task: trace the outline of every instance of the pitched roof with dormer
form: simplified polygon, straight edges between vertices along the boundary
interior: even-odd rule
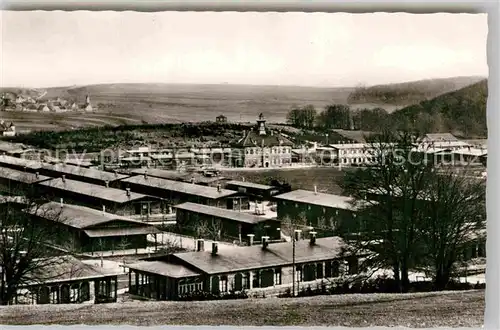
[[[264,135],[260,135],[259,132],[252,130],[246,134],[243,138],[234,143],[234,147],[263,147],[286,146],[293,146],[293,143],[288,139],[278,133],[268,134]]]

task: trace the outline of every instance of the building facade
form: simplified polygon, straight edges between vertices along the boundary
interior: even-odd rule
[[[271,130],[266,127],[266,121],[261,113],[255,127],[247,133],[239,140],[232,144],[232,166],[239,167],[282,167],[291,166],[292,162],[292,152],[293,142],[279,133]]]
[[[360,273],[358,256],[341,256],[341,250],[344,244],[339,237],[330,237],[297,241],[294,255],[291,243],[274,243],[270,244],[265,241],[260,245],[230,249],[218,250],[217,243],[213,243],[211,251],[205,251],[203,246],[197,252],[179,253],[167,256],[152,258],[136,264],[129,265],[129,285],[131,294],[158,300],[175,300],[184,295],[194,292],[210,292],[214,294],[223,294],[233,291],[245,291],[249,292],[264,291],[270,292],[274,290],[283,291],[293,285],[297,287],[314,284],[318,280],[326,279],[334,281],[346,276],[355,276]]]
[[[96,210],[80,206],[53,202],[49,202],[32,211],[32,214],[41,228],[46,228],[47,231],[53,233],[54,244],[62,246],[76,252],[92,253],[98,251],[134,249],[142,249],[147,247],[147,236],[159,233],[159,230],[152,226],[140,221],[105,212],[100,212]]]
[[[355,209],[352,203],[354,201],[349,197],[304,190],[295,190],[287,193],[274,196],[277,206],[277,217],[279,221],[291,221],[305,228],[311,226],[318,229],[320,236],[340,235],[340,231],[345,232],[349,232],[358,228]]]
[[[250,234],[255,235],[255,239],[259,240],[264,236],[268,236],[273,239],[281,239],[278,230],[279,226],[279,222],[274,219],[267,219],[250,213],[224,209],[210,206],[192,203],[187,202],[175,206],[177,225],[199,235],[201,233],[203,238],[213,239],[218,236],[218,239],[231,240],[239,240],[240,242]],[[196,232],[199,230],[203,232]]]
[[[162,217],[167,211],[167,204],[159,198],[153,196],[132,192],[126,189],[125,190],[72,180],[67,179],[64,177],[44,181],[37,183],[43,193],[50,199],[56,201],[63,199],[65,203],[79,205],[123,216],[129,217],[143,221],[148,221],[155,218]]]
[[[28,283],[19,288],[11,304],[28,304],[32,305],[43,304],[50,304],[111,303],[117,301],[117,274],[107,274],[72,257],[63,256],[55,258],[46,262],[46,266],[42,267],[39,271],[46,280]]]

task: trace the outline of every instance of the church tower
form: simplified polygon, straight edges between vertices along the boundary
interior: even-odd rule
[[[91,104],[90,101],[91,103],[90,99],[90,95],[86,95],[86,98],[85,105],[90,105]]]

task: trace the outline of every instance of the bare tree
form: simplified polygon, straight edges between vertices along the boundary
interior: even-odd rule
[[[433,165],[421,158],[422,154],[414,153],[414,148],[419,144],[420,138],[408,132],[396,133],[387,131],[374,139],[369,148],[377,160],[375,167],[363,168],[353,172],[347,172],[342,187],[344,192],[354,197],[354,205],[357,209],[358,222],[363,224],[364,231],[359,230],[357,237],[349,236],[344,238],[359,250],[369,252],[366,259],[366,268],[392,268],[395,280],[401,291],[407,291],[409,284],[409,272],[416,266],[415,262],[421,251],[421,244],[419,227],[423,215],[421,198],[422,194],[428,186]],[[366,199],[367,194],[376,197]]]
[[[453,268],[458,261],[460,252],[474,239],[482,237],[485,231],[486,217],[485,197],[486,193],[485,181],[465,175],[457,175],[450,169],[438,173],[434,172],[425,196],[426,201],[425,214],[421,229],[422,233],[421,237],[425,248],[425,254],[422,259],[422,267],[430,268],[434,279],[435,288],[439,290],[444,289],[452,276]]]
[[[20,200],[14,203],[4,200],[0,206],[0,270],[1,274],[0,295],[0,304],[8,304],[12,302],[19,289],[29,284],[40,283],[62,275],[57,272],[47,272],[48,269],[55,270],[60,263],[64,262],[64,258],[53,258],[59,254],[69,254],[73,251],[60,249],[60,246],[67,246],[68,235],[53,229],[54,226],[42,225],[40,218],[56,223],[65,221],[61,215],[60,210],[44,207],[47,200],[42,197],[32,188],[17,188],[8,191],[13,195],[18,196]],[[66,272],[72,270],[60,270]]]
[[[207,238],[216,241],[220,240],[222,235],[222,222],[218,219],[212,219],[211,221],[199,219],[194,226],[195,239]]]

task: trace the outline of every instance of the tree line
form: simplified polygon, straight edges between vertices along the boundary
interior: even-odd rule
[[[319,111],[312,105],[293,106],[287,116],[287,123],[297,128],[325,130],[336,129],[371,131],[380,132],[386,130],[414,131],[423,134],[428,133],[451,132],[459,136],[474,138],[487,137],[486,115],[487,85],[484,81],[454,92],[445,94],[430,100],[426,100],[414,105],[408,106],[390,113],[379,107],[370,109],[366,108],[353,108],[346,104],[332,104]]]

